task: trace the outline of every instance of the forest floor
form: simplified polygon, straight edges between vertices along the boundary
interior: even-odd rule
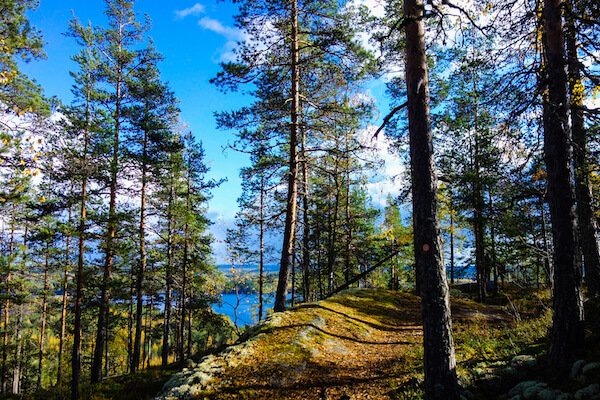
[[[160,398],[169,400],[186,398],[213,399],[419,399],[422,379],[422,334],[419,298],[413,294],[371,289],[352,289],[323,301],[301,305],[286,312],[273,315],[263,323],[247,331],[237,344],[217,355],[205,357],[198,365],[192,365],[174,376],[167,384]],[[535,362],[534,356],[543,352],[545,338],[550,321],[549,292],[528,290],[527,295],[504,293],[496,298],[498,305],[483,305],[470,300],[460,291],[453,290],[452,310],[459,376],[463,386],[472,387],[475,394],[466,393],[474,398],[490,398],[475,385],[480,380],[495,385],[491,369]]]

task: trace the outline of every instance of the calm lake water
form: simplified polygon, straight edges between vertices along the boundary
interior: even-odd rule
[[[254,293],[250,294],[241,294],[237,296],[232,293],[226,293],[221,295],[222,299],[222,304],[213,304],[213,310],[218,313],[228,316],[234,324],[241,328],[247,325],[255,325],[258,321],[258,294]],[[457,267],[456,278],[473,278],[475,275],[473,266],[461,267]],[[272,310],[274,303],[274,294],[270,294],[264,296],[264,308],[263,312],[265,317]],[[237,267],[245,273],[252,274],[257,274],[258,269],[255,265]],[[265,273],[277,273],[279,265],[269,264],[265,266]],[[230,273],[231,266],[227,265],[218,265],[219,270],[226,274]],[[288,300],[291,298],[288,293]]]
[[[234,294],[222,294],[222,304],[213,304],[213,309],[215,312],[223,314],[229,317],[233,323],[237,323],[238,327],[242,327],[246,325],[252,325],[258,322],[258,294],[241,294],[237,296]],[[264,307],[263,314],[267,316],[267,311],[273,308],[274,300],[272,294],[264,297]]]

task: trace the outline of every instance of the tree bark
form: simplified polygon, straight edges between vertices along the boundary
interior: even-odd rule
[[[172,279],[173,257],[173,219],[172,210],[174,199],[174,186],[175,184],[173,176],[171,175],[169,200],[168,205],[168,227],[167,250],[167,257],[166,276],[165,281],[166,285],[165,292],[164,317],[162,352],[161,366],[164,370],[168,364],[170,335],[171,313],[171,301]],[[171,172],[172,175],[175,172]]]
[[[187,310],[186,308],[187,276],[189,252],[189,226],[188,219],[191,212],[191,196],[192,192],[191,181],[191,160],[188,160],[187,172],[186,199],[186,218],[184,226],[184,244],[183,249],[182,272],[181,306],[180,333],[180,339],[178,352],[179,354],[179,361],[183,367],[183,365],[185,358],[185,336],[186,314]]]
[[[138,370],[140,362],[141,344],[143,325],[143,284],[147,263],[147,253],[145,244],[146,234],[145,230],[146,218],[146,198],[147,176],[147,160],[148,154],[147,150],[148,142],[148,131],[144,130],[142,157],[140,205],[139,240],[139,253],[140,259],[136,282],[136,307],[135,318],[136,322],[135,331],[135,336],[133,346],[133,352],[130,369],[133,374]],[[146,100],[145,108],[148,113],[148,105]]]
[[[87,183],[88,185],[87,159],[89,143],[90,122],[90,104],[91,98],[90,75],[89,72],[87,76],[88,79],[86,91],[85,123],[84,130],[84,142],[82,168],[83,173],[81,185],[81,194],[80,213],[78,231],[78,261],[75,279],[76,283],[74,323],[73,329],[74,333],[71,363],[72,370],[71,389],[71,400],[75,400],[79,399],[79,385],[81,370],[81,325],[83,294],[83,270],[85,258],[85,236],[87,216]]]
[[[265,216],[265,182],[264,173],[261,171],[260,195],[259,204],[259,267],[259,299],[258,321],[262,321],[264,310],[263,311],[264,302],[263,304],[264,290],[264,253],[265,249],[264,244]]]
[[[303,298],[305,302],[310,301],[312,297],[311,286],[310,257],[310,228],[309,205],[308,162],[306,151],[306,131],[303,127],[301,130],[301,135],[302,183],[302,211],[303,223],[302,246],[302,257],[301,266],[303,277]]]
[[[42,386],[42,382],[43,360],[45,340],[45,335],[47,315],[47,296],[49,288],[48,273],[49,275],[49,260],[50,254],[49,243],[47,240],[45,251],[44,276],[43,290],[42,299],[42,317],[40,331],[40,336],[38,352],[38,362],[37,381],[37,385],[38,391]]]
[[[117,178],[119,166],[119,148],[121,117],[121,104],[123,77],[122,65],[118,65],[116,85],[114,119],[113,151],[110,168],[110,191],[109,200],[108,223],[105,241],[105,259],[103,269],[103,274],[101,284],[101,292],[97,323],[96,342],[91,371],[91,382],[95,383],[100,381],[102,373],[102,365],[104,349],[108,334],[108,324],[107,317],[109,313],[110,290],[109,286],[113,267],[115,251],[114,244],[117,229],[116,212],[117,186]],[[122,46],[119,42],[119,51]]]
[[[442,258],[439,226],[437,218],[437,185],[433,159],[432,138],[429,105],[429,87],[424,38],[425,29],[423,19],[424,5],[422,0],[404,0],[404,13],[406,20],[406,81],[407,93],[413,205],[414,245],[416,267],[421,283],[424,355],[425,396],[426,400],[458,400],[458,391],[454,347],[452,335],[448,285]]]
[[[71,256],[71,243],[72,237],[71,233],[72,215],[72,205],[70,205],[68,211],[68,232],[66,236],[65,251],[65,263],[63,275],[62,290],[63,292],[61,310],[60,326],[59,347],[57,366],[57,381],[56,385],[60,387],[62,384],[63,377],[62,364],[65,344],[67,311],[68,301],[68,292],[67,294],[69,279],[69,273],[71,266],[70,258]],[[70,192],[73,193],[74,183],[72,179]]]
[[[11,276],[12,260],[14,256],[15,236],[16,204],[13,204],[13,213],[11,221],[10,233],[9,250],[7,266],[7,272],[5,278],[5,282],[6,298],[4,304],[3,329],[2,365],[1,380],[2,394],[6,393],[8,377],[7,365],[9,338],[10,306]]]
[[[544,0],[543,14],[544,18],[544,46],[546,54],[546,66],[547,92],[543,100],[544,145],[554,248],[554,297],[553,301],[554,315],[550,342],[549,361],[556,371],[565,372],[574,358],[576,350],[583,342],[583,312],[581,290],[581,273],[577,260],[576,220],[571,152],[569,133],[566,61],[565,56],[562,14],[563,0]]]
[[[298,31],[298,9],[296,0],[292,0],[291,19],[291,66],[292,74],[291,97],[291,119],[289,149],[289,158],[288,187],[286,213],[280,268],[274,306],[274,312],[280,312],[285,310],[288,287],[288,283],[291,263],[294,251],[294,241],[296,222],[296,217],[298,161],[297,151],[298,143],[298,127],[300,102],[299,91],[299,60]]]
[[[476,80],[473,78],[473,90],[475,98],[473,145],[472,157],[474,173],[473,192],[473,198],[474,222],[475,251],[476,257],[476,265],[478,289],[478,300],[481,302],[485,301],[487,294],[487,267],[485,261],[485,230],[484,207],[484,200],[483,187],[481,177],[480,156],[478,113],[478,101]]]
[[[450,284],[454,286],[455,274],[455,259],[454,238],[455,234],[454,221],[454,212],[453,195],[452,188],[450,188],[449,199],[450,208],[449,206],[450,222]]]
[[[581,80],[580,64],[577,52],[578,48],[574,21],[573,10],[570,9],[566,19],[566,43],[567,47],[570,108],[572,136],[574,147],[575,191],[576,197],[577,214],[579,225],[579,242],[583,256],[585,271],[585,277],[589,297],[595,297],[600,296],[600,256],[598,242],[598,229],[595,216],[592,207],[592,193],[589,179],[590,173],[588,158],[587,129],[586,131],[583,109],[583,86]]]
[[[15,330],[15,347],[14,362],[12,386],[12,394],[21,394],[21,383],[23,362],[22,358],[23,354],[23,349],[22,330],[24,309],[22,304],[18,304],[17,318]],[[20,272],[21,281],[24,282],[26,274],[26,261],[28,238],[28,226],[26,222],[22,244],[23,252]],[[18,290],[23,291],[23,283],[22,282],[19,286]]]
[[[18,304],[16,308],[17,308],[17,317],[15,329],[15,342],[14,365],[13,369],[12,390],[12,394],[20,394],[21,390],[22,364],[22,352],[23,348],[22,337],[22,330],[23,308],[23,304]]]

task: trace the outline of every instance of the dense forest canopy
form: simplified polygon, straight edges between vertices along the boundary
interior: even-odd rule
[[[29,21],[39,4],[33,0],[0,0],[0,316],[0,393],[28,396],[51,389],[73,399],[86,397],[82,390],[107,378],[157,368],[184,367],[186,360],[217,350],[244,333],[237,319],[241,293],[254,293],[256,321],[300,303],[319,301],[351,287],[411,290],[422,298],[424,396],[428,399],[459,399],[449,289],[469,281],[479,303],[491,301],[508,285],[551,289],[553,320],[548,340],[548,363],[560,373],[567,372],[584,342],[584,301],[600,297],[600,257],[598,227],[600,220],[599,104],[600,82],[600,6],[596,0],[396,1],[232,0],[233,28],[209,17],[208,6],[200,3],[170,13],[170,24],[195,16],[201,28],[227,38],[226,48],[209,74],[200,63],[194,68],[213,86],[214,124],[227,139],[227,152],[244,154],[243,162],[211,161],[220,156],[206,153],[203,142],[213,139],[202,127],[185,122],[190,110],[162,74],[165,58],[153,37],[152,15],[141,15],[134,0],[105,0],[103,16],[80,21],[76,5],[69,22],[60,28],[69,49],[68,96],[56,97],[24,72],[32,65],[44,65],[44,34]],[[212,195],[229,179],[242,185],[225,196],[238,196],[229,224],[214,218]],[[213,310],[222,293],[236,295],[233,321]],[[221,232],[226,256],[215,255],[215,232]],[[227,175],[228,162],[238,169],[239,177]],[[383,201],[374,198],[374,188],[382,188]]]

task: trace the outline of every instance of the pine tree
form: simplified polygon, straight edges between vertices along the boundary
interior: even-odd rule
[[[5,1],[0,10],[0,102],[4,105],[5,109],[20,115],[33,112],[37,113],[48,114],[49,110],[48,104],[42,95],[41,88],[29,78],[19,70],[17,60],[23,60],[27,62],[44,57],[42,36],[40,31],[31,25],[26,14],[37,6],[37,1],[33,0]]]
[[[247,31],[252,40],[240,46],[238,61],[222,64],[223,71],[212,81],[226,90],[235,89],[244,83],[253,82],[259,87],[255,94],[258,100],[252,109],[256,110],[255,118],[268,109],[271,113],[259,122],[278,124],[281,128],[273,132],[281,136],[284,128],[288,133],[284,139],[287,162],[285,204],[286,211],[283,232],[282,255],[275,304],[276,311],[285,310],[295,240],[299,169],[300,120],[304,103],[310,102],[309,89],[303,86],[303,77],[309,77],[312,71],[318,68],[326,69],[335,64],[340,65],[348,77],[353,76],[366,54],[353,40],[356,27],[351,11],[344,14],[342,4],[327,1],[319,2],[252,2],[241,1],[237,24]],[[244,118],[243,113],[230,113],[228,121],[243,125],[231,118]],[[258,42],[271,43],[267,47],[255,46]],[[301,99],[300,90],[308,95]],[[262,89],[269,87],[273,90],[267,92]],[[306,44],[299,47],[300,39]],[[272,101],[278,98],[283,100],[276,103]]]
[[[109,22],[109,28],[102,31],[103,41],[100,45],[106,58],[102,64],[102,80],[108,85],[109,89],[106,95],[110,102],[110,112],[112,120],[111,133],[112,133],[111,152],[108,181],[109,187],[109,193],[108,216],[103,248],[105,255],[102,277],[100,299],[97,322],[95,347],[91,373],[91,382],[98,382],[102,374],[102,362],[109,331],[107,318],[110,305],[110,283],[114,262],[116,246],[115,239],[118,230],[117,207],[118,178],[121,155],[120,150],[120,143],[125,123],[124,116],[124,102],[128,100],[127,85],[131,73],[139,66],[138,53],[133,47],[140,41],[141,29],[133,10],[133,1],[119,0],[107,0],[107,8],[106,12]]]
[[[161,82],[157,65],[161,58],[154,48],[150,47],[140,56],[141,64],[135,72],[136,80],[129,83],[129,90],[135,103],[124,111],[131,120],[132,130],[129,138],[128,155],[140,170],[139,242],[139,258],[135,281],[135,336],[133,346],[130,369],[132,373],[137,372],[140,362],[143,316],[144,281],[148,262],[146,245],[147,237],[146,229],[147,221],[147,197],[153,176],[159,167],[158,163],[164,159],[165,144],[170,138],[171,134],[170,129],[176,117],[176,102],[173,94],[166,85]]]
[[[549,362],[559,371],[566,371],[574,357],[574,352],[583,341],[583,309],[581,293],[581,273],[577,257],[577,246],[574,189],[572,185],[570,130],[568,115],[568,103],[565,45],[563,26],[563,0],[545,0],[543,10],[544,24],[543,28],[546,63],[547,94],[543,98],[544,114],[544,146],[554,246],[554,296],[553,303],[554,313],[549,354]]]
[[[407,20],[405,29],[406,35],[406,84],[410,148],[415,260],[417,277],[417,287],[422,298],[422,307],[424,339],[425,399],[457,399],[458,395],[455,360],[451,324],[448,286],[442,258],[439,226],[437,220],[437,201],[436,194],[437,186],[432,153],[432,136],[429,111],[429,87],[424,38],[425,26],[423,19],[424,5],[421,0],[404,0],[404,15]]]
[[[79,71],[70,72],[74,80],[73,93],[75,98],[74,104],[65,111],[69,122],[64,129],[76,140],[80,140],[79,146],[67,146],[73,152],[66,157],[65,164],[72,167],[78,185],[79,195],[79,205],[77,227],[77,267],[75,273],[74,320],[73,327],[73,343],[71,359],[71,399],[75,400],[79,398],[79,389],[81,370],[82,315],[84,282],[84,274],[88,217],[88,203],[89,181],[92,174],[92,153],[94,137],[98,130],[99,120],[97,100],[99,95],[97,87],[100,58],[95,45],[98,39],[98,33],[90,26],[84,27],[76,19],[70,23],[69,35],[74,38],[83,49],[73,58],[79,66]]]

